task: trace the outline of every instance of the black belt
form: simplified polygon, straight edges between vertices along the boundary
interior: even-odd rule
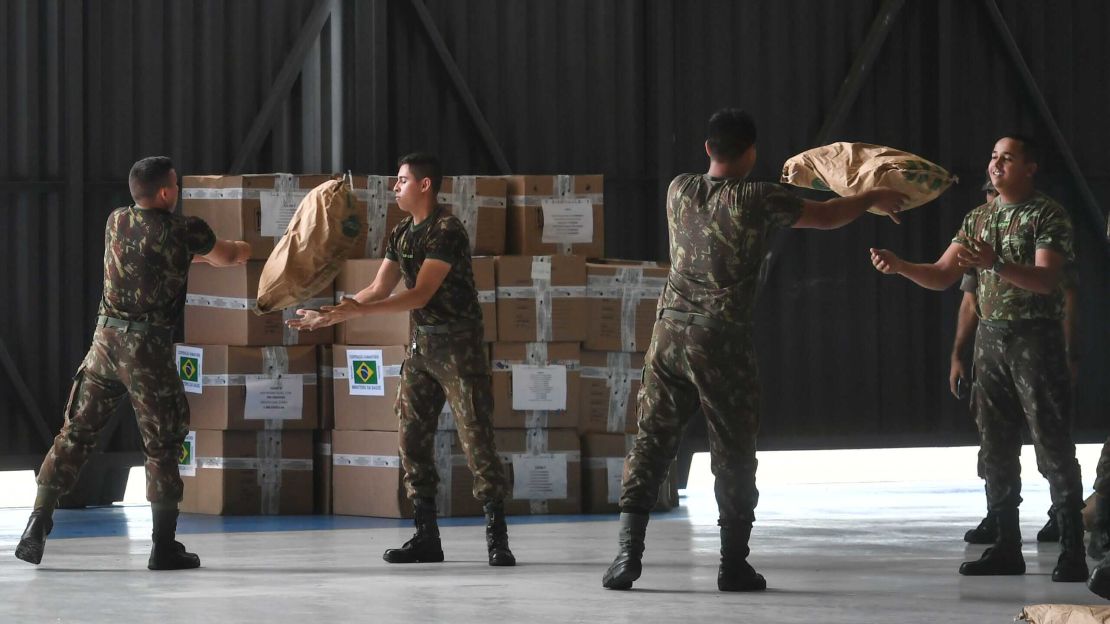
[[[98,315],[97,320],[96,327],[107,327],[119,330],[123,332],[133,331],[143,333],[160,332],[171,335],[173,331],[173,327],[160,326],[149,323],[136,321],[129,321],[103,315]]]
[[[422,334],[435,335],[458,333],[466,331],[482,329],[482,322],[473,320],[435,325],[419,325],[415,326],[415,331]]]
[[[746,324],[733,323],[720,320],[701,314],[688,312],[684,312],[672,309],[665,309],[659,312],[658,318],[665,318],[681,324],[694,325],[721,331],[735,331],[744,328]]]

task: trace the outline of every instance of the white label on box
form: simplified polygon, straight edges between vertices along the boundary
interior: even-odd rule
[[[269,237],[279,237],[283,236],[288,225],[295,214],[303,194],[290,192],[262,191],[260,195],[261,211],[261,235]]]
[[[624,458],[606,458],[607,482],[607,502],[613,504],[619,503],[622,490]]]
[[[203,362],[203,349],[181,345],[177,345],[175,358],[179,376],[182,381],[185,392],[203,394],[202,372]]]
[[[531,266],[531,280],[545,280],[550,281],[552,277],[552,265],[549,256],[541,256],[533,259]]]
[[[245,375],[246,394],[244,412],[244,420],[300,420],[303,415],[303,390],[304,380],[300,374],[288,374],[277,377],[272,377],[265,375]]]
[[[347,354],[349,391],[350,395],[373,396],[385,396],[384,377],[386,373],[383,363],[383,353],[381,349],[348,349]]]
[[[566,410],[567,381],[565,365],[538,366],[534,365],[512,365],[512,410]]]
[[[593,207],[588,199],[572,199],[548,200],[544,199],[542,203],[542,207],[544,223],[541,241],[545,243],[591,243],[593,238]]]
[[[563,454],[513,454],[513,498],[520,500],[534,500],[565,499],[567,495],[567,456]]]
[[[196,456],[195,451],[196,431],[190,431],[184,440],[178,466],[180,476],[185,477],[194,477],[196,474]]]

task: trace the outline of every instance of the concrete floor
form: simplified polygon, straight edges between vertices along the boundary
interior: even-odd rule
[[[56,534],[49,541],[43,564],[35,568],[12,557],[28,510],[0,510],[0,622],[356,622],[635,622],[696,621],[864,623],[1010,622],[1025,604],[1052,603],[1105,604],[1080,584],[1052,583],[1049,576],[1059,550],[1031,543],[1047,502],[1042,483],[1028,484],[1022,525],[1029,573],[1023,577],[965,578],[955,573],[961,560],[978,557],[982,547],[965,547],[961,537],[983,505],[980,482],[778,485],[764,488],[750,561],[768,578],[770,590],[761,594],[721,594],[715,588],[717,535],[713,499],[704,492],[690,495],[681,510],[654,517],[649,528],[644,576],[630,593],[602,590],[599,579],[615,552],[615,521],[585,517],[513,519],[510,538],[521,565],[511,570],[486,566],[482,528],[476,519],[445,520],[442,531],[448,563],[390,567],[381,560],[382,549],[405,541],[412,530],[402,521],[351,518],[236,518],[182,517],[182,540],[203,558],[199,571],[153,573],[146,570],[150,512],[141,506],[59,512]]]

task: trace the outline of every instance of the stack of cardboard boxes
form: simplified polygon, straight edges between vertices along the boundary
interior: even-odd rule
[[[183,213],[205,218],[220,239],[240,239],[252,242],[253,258],[245,264],[221,269],[197,262],[190,270],[185,310],[185,343],[176,347],[176,363],[186,391],[191,413],[191,428],[182,457],[181,468],[185,489],[182,511],[216,514],[304,514],[313,512],[313,433],[319,421],[317,345],[332,343],[331,330],[303,335],[285,328],[281,312],[259,317],[253,312],[261,268],[305,193],[328,177],[276,174],[244,176],[201,176],[184,178]],[[330,287],[304,306],[318,307],[334,300]]]
[[[186,311],[186,344],[179,347],[179,362],[193,412],[193,429],[183,466],[186,482],[185,510],[217,513],[329,513],[394,517],[410,517],[398,448],[398,421],[394,404],[411,332],[409,313],[374,315],[316,332],[298,334],[283,326],[293,311],[259,317],[251,311],[261,268],[304,193],[327,177],[274,175],[186,177],[184,212],[206,218],[220,238],[251,240],[257,260],[226,270],[197,264],[191,273]],[[496,177],[446,176],[438,200],[467,226],[493,376],[495,441],[511,486],[506,508],[510,514],[608,512],[616,509],[624,458],[636,428],[636,394],[655,316],[655,305],[666,278],[666,266],[604,260],[603,177],[546,175]],[[373,281],[386,250],[388,235],[404,216],[393,196],[394,177],[356,176],[355,191],[367,214],[367,234],[330,289],[301,307],[317,307],[357,293]],[[444,406],[434,437],[441,483],[437,501],[441,515],[481,514],[449,404]],[[674,501],[665,487],[664,506]]]

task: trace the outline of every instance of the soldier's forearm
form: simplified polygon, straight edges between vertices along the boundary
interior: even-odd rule
[[[1054,268],[1013,263],[1005,263],[996,272],[1003,279],[1020,288],[1040,294],[1050,294],[1056,289],[1060,282],[1061,272],[1059,268]]]

